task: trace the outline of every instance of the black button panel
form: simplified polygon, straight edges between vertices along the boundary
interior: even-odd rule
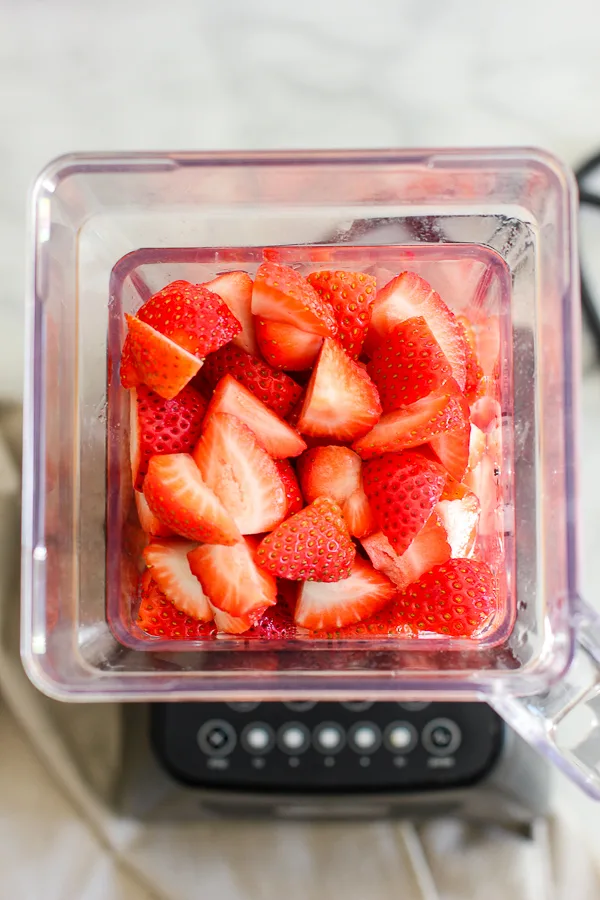
[[[501,748],[504,730],[503,722],[487,705],[476,703],[414,703],[347,701],[338,703],[299,701],[295,702],[197,703],[157,704],[152,709],[152,742],[160,761],[177,779],[197,786],[290,792],[422,790],[472,783],[484,776],[493,764]]]

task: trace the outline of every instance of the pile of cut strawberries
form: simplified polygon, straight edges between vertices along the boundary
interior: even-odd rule
[[[305,277],[293,268],[266,260],[252,278],[244,271],[228,272],[203,285],[175,280],[145,302],[134,317],[129,315],[120,366],[121,384],[131,392],[131,464],[137,515],[145,536],[139,592],[132,600],[133,619],[143,634],[165,639],[199,640],[233,633],[248,638],[355,638],[433,635],[476,638],[485,633],[499,609],[498,578],[501,558],[487,559],[481,538],[499,506],[499,405],[495,396],[497,371],[485,374],[480,365],[476,326],[454,314],[424,278],[405,270],[378,291],[374,275],[355,271],[315,271]]]

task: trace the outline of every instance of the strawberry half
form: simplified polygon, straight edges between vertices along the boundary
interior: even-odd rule
[[[259,268],[255,277],[252,300],[252,313],[259,318],[290,324],[304,331],[326,337],[335,335],[337,329],[334,317],[330,308],[303,276],[288,266],[265,262]]]
[[[132,362],[139,380],[165,399],[173,399],[197,373],[202,365],[202,361],[141,320],[125,314],[128,327],[128,334],[126,343],[127,353]],[[129,371],[126,378],[128,385],[131,379]]]
[[[130,396],[130,451],[133,483],[136,490],[141,492],[150,457],[156,455],[191,452],[201,432],[202,424],[207,405],[205,400],[194,389],[187,385],[174,398],[166,400],[144,385],[139,385],[137,389],[132,390]]]
[[[337,325],[337,338],[350,357],[357,360],[360,355],[371,317],[371,310],[376,294],[376,281],[373,276],[359,272],[337,271],[326,270],[312,273],[308,277],[308,281],[321,297],[332,307]]]
[[[154,537],[168,537],[173,535],[173,532],[158,519],[152,512],[149,507],[144,495],[142,491],[135,491],[135,500],[140,526],[145,533]]]
[[[451,499],[446,499],[444,493],[435,508],[436,512],[446,533],[453,557],[467,557],[471,555],[476,539],[480,513],[480,505],[477,497],[473,492],[465,488],[460,497],[456,496]]]
[[[289,518],[263,539],[258,548],[256,558],[259,566],[274,575],[291,580],[314,580],[332,582],[348,578],[355,555],[355,549],[347,530],[339,506],[327,498],[321,497],[298,513]]]
[[[455,637],[469,637],[481,631],[498,609],[498,593],[496,580],[490,569],[485,563],[463,559],[453,559],[441,565],[435,566],[413,583],[393,601],[385,612],[374,619],[386,622],[392,633],[399,627],[408,626],[418,633],[433,633]]]
[[[181,280],[173,282],[147,300],[136,314],[139,320],[149,325],[181,347],[200,359],[227,343],[242,331],[242,326],[223,299],[204,285],[197,285]]]
[[[450,393],[434,393],[405,408],[383,415],[373,429],[353,444],[353,449],[365,460],[387,453],[413,448],[430,441],[438,435],[445,435],[448,430],[464,424],[462,408]]]
[[[304,506],[304,501],[295,471],[288,459],[282,459],[274,461],[286,493],[287,506],[285,516],[288,517],[300,511]]]
[[[307,581],[301,586],[294,616],[295,624],[311,630],[333,629],[361,621],[382,609],[396,593],[396,588],[386,576],[376,570],[364,559],[356,557],[348,578],[334,583]]]
[[[326,339],[308,384],[304,401],[298,422],[298,430],[310,436],[331,438],[342,441],[351,441],[364,435],[375,425],[381,414],[381,407],[376,389],[364,368],[350,358],[340,345],[334,339]]]
[[[201,374],[203,379],[210,389],[214,389],[224,375],[231,375],[267,406],[282,417],[286,417],[300,398],[302,390],[295,381],[283,372],[274,369],[262,360],[233,345],[229,344],[207,358]]]
[[[377,524],[373,515],[368,498],[362,486],[362,479],[361,486],[349,496],[342,506],[342,510],[345,522],[349,532],[352,536],[360,539],[370,534],[376,530]]]
[[[378,390],[384,414],[409,405],[425,397],[444,383],[451,375],[451,367],[422,316],[407,319],[402,323],[394,326],[390,334],[377,345],[366,369]]]
[[[206,597],[199,582],[191,571],[187,556],[197,546],[193,543],[176,540],[154,541],[147,545],[143,552],[144,559],[153,579],[160,589],[176,608],[192,618],[205,622],[212,620],[213,616]]]
[[[285,518],[287,507],[286,492],[274,461],[260,444],[252,430],[238,418],[227,413],[214,413],[208,417],[204,431],[193,452],[193,458],[206,485],[213,491],[235,523],[241,534],[255,534],[269,531]]]
[[[176,608],[167,598],[152,578],[150,572],[146,571],[143,575],[141,581],[141,598],[137,618],[137,624],[146,634],[168,640],[196,640],[208,638],[215,634],[216,630],[214,623],[204,623],[187,615]]]
[[[447,477],[442,467],[418,453],[405,452],[396,454],[386,454],[365,464],[363,471],[364,488],[377,524],[389,540],[397,554],[403,554],[424,525],[441,496]]]
[[[257,355],[258,351],[251,308],[253,283],[251,277],[244,271],[233,271],[221,275],[201,286],[219,296],[226,304],[233,315],[241,326],[241,331],[232,337],[232,343],[251,354]]]
[[[451,548],[446,538],[446,533],[438,514],[434,511],[403,554],[398,555],[384,534],[380,531],[362,539],[361,543],[375,568],[385,574],[401,591],[435,565],[446,562],[451,557]]]
[[[255,325],[257,342],[263,356],[268,363],[276,368],[294,371],[301,371],[311,367],[321,347],[323,340],[322,336],[302,331],[298,328],[287,323],[257,318]]]
[[[430,330],[452,368],[452,374],[460,389],[464,389],[466,378],[466,345],[464,334],[455,316],[449,309],[440,296],[426,281],[414,273],[404,272],[391,280],[378,294],[372,309],[371,323],[365,344],[365,349],[368,354],[372,354],[378,343],[390,333],[394,326],[410,318],[420,316],[424,317]]]
[[[445,430],[430,438],[429,444],[442,464],[450,475],[458,481],[462,480],[466,472],[469,458],[469,452],[471,428],[469,420],[469,408],[466,400],[463,395],[458,392],[451,395],[447,411],[447,424]]]
[[[310,449],[300,457],[297,464],[302,491],[307,501],[311,502],[321,496],[329,497],[340,506],[349,532],[352,536],[361,537],[375,530],[375,524],[366,495],[363,490],[361,473],[362,461],[351,449],[340,446],[325,446]]]
[[[285,422],[241,384],[228,374],[217,385],[205,416],[206,424],[215,414],[226,413],[235,416],[252,430],[261,444],[273,458],[284,458],[297,456],[306,449],[306,443],[294,429]]]
[[[241,535],[232,519],[214,493],[203,481],[199,471],[191,456],[186,453],[152,457],[144,483],[144,494],[150,509],[159,520],[177,534],[192,541],[232,544],[240,539]]]
[[[253,554],[256,548],[256,542],[248,538],[230,546],[204,544],[188,553],[189,564],[193,573],[200,582],[205,593],[210,599],[211,605],[234,617],[246,617],[253,622],[257,620],[267,607],[272,606],[276,603],[277,588],[275,579],[268,573],[258,568],[253,559]]]

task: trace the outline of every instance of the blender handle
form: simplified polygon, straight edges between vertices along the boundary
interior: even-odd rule
[[[493,696],[487,698],[489,704],[529,743],[550,759],[591,797],[600,801],[600,614],[580,600],[575,626],[575,647],[571,664],[561,679],[541,694],[527,697]]]

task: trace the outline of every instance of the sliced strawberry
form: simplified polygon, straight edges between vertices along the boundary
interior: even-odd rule
[[[252,312],[257,317],[274,321],[287,323],[305,331],[326,337],[335,335],[337,327],[331,310],[305,278],[288,266],[265,262],[259,268],[255,277],[252,300]]]
[[[396,592],[396,588],[385,575],[375,570],[366,560],[356,556],[348,579],[332,583],[305,581],[300,590],[294,617],[296,624],[311,630],[333,629],[357,622],[369,617],[384,607],[392,598]]]
[[[434,393],[406,407],[384,415],[369,433],[353,443],[353,449],[365,460],[390,452],[394,452],[415,447],[430,441],[438,435],[444,435],[448,430],[463,425],[464,421],[461,404],[449,393]]]
[[[352,360],[335,340],[326,338],[306,390],[306,394],[298,423],[299,430],[307,435],[351,441],[364,435],[375,425],[381,414],[381,407],[376,389],[363,367]]]
[[[466,373],[466,342],[459,324],[454,316],[437,292],[423,279],[411,272],[403,272],[391,281],[378,293],[372,310],[371,323],[365,344],[366,353],[372,354],[380,340],[389,334],[395,325],[415,316],[423,316],[434,337],[452,368],[452,373],[461,390],[465,387]]]
[[[134,361],[131,350],[131,346],[128,334],[122,349],[120,364],[120,382],[122,386],[127,389],[134,388],[141,383],[141,378]]]
[[[182,280],[173,282],[147,300],[137,312],[137,318],[155,329],[181,347],[199,358],[203,358],[229,341],[241,332],[242,326],[221,297],[203,285],[195,285]]]
[[[266,610],[258,621],[253,626],[248,634],[249,639],[259,639],[280,640],[292,638],[296,636],[297,629],[293,619],[292,613],[286,608],[281,608],[279,601],[277,605]]]
[[[287,502],[285,516],[288,517],[300,511],[304,505],[304,501],[295,471],[288,459],[281,459],[275,460],[275,464],[285,489]]]
[[[439,517],[447,536],[447,540],[450,546],[452,558],[470,557],[476,539],[480,513],[480,505],[475,493],[465,489],[463,496],[452,499],[444,499],[444,495],[435,507],[435,511]]]
[[[165,399],[173,399],[196,374],[203,362],[143,321],[125,314],[129,330],[128,335],[129,349],[139,380]]]
[[[205,422],[217,413],[227,413],[235,416],[247,425],[254,433],[262,446],[275,458],[284,458],[297,456],[306,449],[306,444],[299,434],[234,378],[227,375],[218,383],[206,413]]]
[[[251,277],[244,271],[233,271],[221,275],[201,286],[218,295],[227,305],[233,315],[241,325],[241,332],[232,337],[232,343],[240,347],[249,353],[257,355],[258,351],[251,308],[253,283]]]
[[[152,456],[185,452],[191,452],[201,432],[202,424],[207,405],[203,398],[187,384],[173,399],[165,399],[144,385],[139,385],[137,389],[132,389],[130,397],[130,451],[133,482],[136,490],[141,492],[149,460]]]
[[[233,544],[242,537],[233,520],[211,489],[204,483],[198,469],[191,456],[187,454],[171,454],[163,456],[155,456],[150,460],[144,484],[144,494],[150,508],[160,521],[174,532],[190,540],[216,543]]]
[[[300,512],[286,520],[260,543],[256,556],[258,564],[267,571],[282,578],[301,580],[338,581],[348,577],[355,554],[355,548],[350,538],[339,507],[328,498],[320,497]]]
[[[325,496],[333,500],[341,507],[350,496],[361,487],[361,473],[362,463],[360,457],[347,447],[337,446],[324,446],[311,449],[302,454],[297,463],[299,479],[303,494],[308,503],[312,503],[316,498]]]
[[[153,579],[160,589],[176,608],[191,617],[204,622],[212,620],[213,616],[206,597],[198,580],[192,573],[187,557],[188,553],[197,547],[194,543],[174,539],[168,540],[154,541],[146,546],[142,554]]]
[[[205,623],[189,616],[177,609],[167,598],[153,579],[150,572],[146,571],[142,576],[141,585],[141,598],[137,618],[137,624],[146,634],[168,640],[194,640],[205,639],[214,635],[216,631],[215,625],[211,622]]]
[[[293,371],[302,371],[312,366],[321,347],[323,340],[322,336],[303,331],[289,323],[277,322],[258,317],[255,321],[256,337],[260,351],[267,362],[275,368]]]
[[[252,430],[234,415],[219,412],[208,416],[203,433],[194,450],[193,457],[205,484],[213,491],[232,518],[242,535],[255,534],[269,531],[281,522],[286,515],[287,501],[285,488],[274,461],[258,441]]]
[[[298,401],[302,392],[299,385],[283,372],[274,369],[262,360],[233,345],[229,344],[207,358],[201,374],[203,379],[212,391],[224,375],[231,375],[267,406],[282,417],[287,416]]]
[[[479,428],[482,432],[486,433],[496,428],[501,424],[502,414],[500,403],[491,396],[483,396],[475,401],[471,407],[470,418],[472,423]]]
[[[476,467],[466,475],[464,480],[466,487],[474,493],[479,501],[481,511],[478,530],[479,536],[496,538],[501,531],[502,499],[502,492],[499,477],[499,471],[490,455],[485,454]]]
[[[475,337],[470,323],[463,317],[457,317],[457,321],[461,330],[465,340],[466,356],[465,360],[466,366],[466,373],[464,393],[469,403],[472,403],[477,397],[479,393],[481,380],[484,374],[477,358],[476,351]]]
[[[439,500],[446,482],[446,474],[439,465],[414,452],[405,452],[396,454],[386,454],[365,464],[363,471],[364,488],[377,524],[389,540],[397,554],[402,554],[422,528]]]
[[[222,634],[242,634],[247,632],[252,628],[254,619],[253,616],[235,616],[221,610],[217,607],[209,603],[214,619],[214,623],[218,632]]]
[[[474,469],[481,459],[486,449],[486,436],[483,431],[475,425],[471,423],[469,446],[469,454],[467,471]]]
[[[241,541],[231,546],[205,544],[190,552],[188,558],[191,569],[200,582],[212,605],[234,617],[246,617],[255,622],[266,609],[276,603],[276,581],[270,574],[258,568],[253,559],[256,542],[250,539]]]
[[[454,559],[434,567],[410,585],[392,601],[388,608],[364,624],[384,624],[391,635],[407,626],[418,633],[432,633],[456,637],[470,637],[481,631],[498,609],[498,593],[496,580],[490,569],[485,563],[463,559]]]
[[[173,532],[166,526],[154,515],[150,509],[143,493],[139,491],[134,491],[135,499],[139,522],[141,527],[145,533],[154,537],[168,537],[173,535]]]
[[[374,349],[367,371],[377,387],[384,412],[390,412],[409,405],[426,396],[441,386],[451,375],[451,367],[430,330],[424,318],[420,316],[408,319],[400,324],[394,325],[391,332]]]
[[[442,464],[451,476],[458,481],[463,480],[468,464],[471,429],[469,419],[469,408],[465,398],[460,393],[451,395],[449,407],[449,420],[446,430],[430,439],[429,444]]]
[[[446,533],[436,512],[433,512],[423,527],[412,541],[404,553],[398,556],[385,535],[380,531],[363,538],[361,542],[374,567],[385,574],[401,591],[435,565],[446,562],[450,558],[451,548],[446,538]]]
[[[376,294],[376,281],[374,277],[360,272],[336,271],[327,270],[311,273],[308,277],[308,281],[321,297],[332,307],[337,325],[337,339],[351,358],[357,359],[360,355],[371,317],[371,310]]]
[[[354,537],[358,538],[362,538],[376,530],[377,525],[371,509],[369,500],[362,486],[352,493],[344,503],[342,507],[342,511],[346,525],[350,534]]]

